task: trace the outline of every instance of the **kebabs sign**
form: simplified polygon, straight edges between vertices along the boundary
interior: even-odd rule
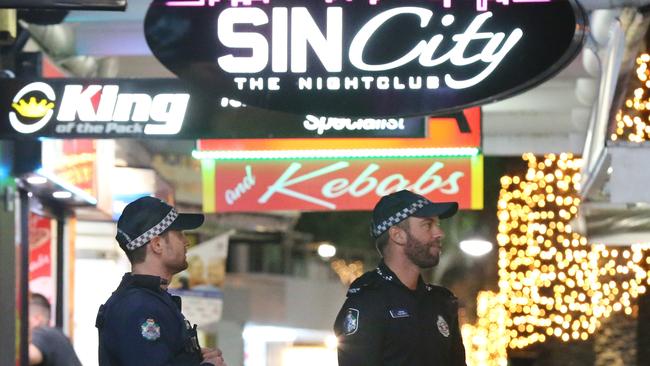
[[[524,91],[551,77],[570,62],[579,52],[585,37],[585,13],[574,0],[500,0],[495,2],[436,0],[349,0],[345,1],[323,0],[154,0],[145,19],[145,32],[148,44],[160,61],[174,73],[212,93],[237,98],[250,105],[293,113],[351,117],[421,115],[439,113],[497,100]]]

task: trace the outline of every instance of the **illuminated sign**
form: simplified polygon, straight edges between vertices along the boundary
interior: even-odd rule
[[[526,0],[500,1],[508,6],[488,6],[486,1],[384,0],[380,1],[286,0],[245,1],[191,0],[155,0],[150,7],[145,22],[146,39],[155,56],[174,73],[214,95],[226,95],[258,107],[300,114],[353,117],[423,115],[455,110],[496,100],[527,90],[554,75],[577,55],[585,38],[585,14],[575,0]]]
[[[77,136],[97,136],[104,137],[150,135],[157,136],[175,135],[180,132],[184,121],[190,97],[187,92],[173,93],[149,93],[138,90],[138,82],[112,80],[102,83],[90,81],[42,81],[30,82],[11,95],[12,86],[21,82],[11,80],[4,83],[14,84],[4,90],[0,98],[0,105],[6,110],[11,129],[2,128],[10,134],[27,136],[35,134],[42,136],[70,137]],[[166,90],[164,81],[149,81],[148,89]]]
[[[230,161],[202,160],[204,183],[204,212],[256,212],[282,210],[319,211],[352,210],[371,210],[381,196],[402,189],[410,189],[433,200],[442,201],[458,201],[462,209],[481,209],[483,205],[483,158],[479,154],[472,156],[455,157],[395,159],[329,159],[307,160],[290,159],[278,160],[246,160]]]
[[[55,9],[78,10],[125,10],[127,5],[127,0],[0,0],[0,8],[36,9]]]
[[[325,138],[315,139],[311,138],[237,139],[206,139],[197,141],[198,150],[193,153],[194,158],[203,159],[234,160],[241,159],[283,159],[302,158],[401,157],[446,156],[473,155],[477,154],[481,146],[481,108],[475,107],[450,116],[428,118],[426,127],[427,135],[417,138],[372,138]]]
[[[221,105],[224,109],[219,111],[221,116],[218,120],[219,128],[215,137],[227,139],[258,138],[368,138],[380,137],[419,138],[426,136],[426,117],[398,118],[350,118],[318,116],[310,114],[302,116],[274,111],[269,111],[247,106],[238,101],[227,98],[221,98]],[[235,113],[238,108],[240,113]],[[225,116],[226,112],[230,116]]]
[[[148,137],[194,139],[206,138],[225,139],[319,139],[398,138],[419,139],[427,136],[430,125],[425,117],[400,118],[338,118],[319,116],[311,114],[299,115],[251,107],[229,98],[214,98],[203,94],[177,79],[112,79],[108,80],[56,79],[33,81],[10,79],[0,79],[0,137],[21,138],[53,137],[58,138],[112,138],[125,137],[144,138]],[[464,118],[463,113],[455,112],[438,118],[457,119],[462,126]]]

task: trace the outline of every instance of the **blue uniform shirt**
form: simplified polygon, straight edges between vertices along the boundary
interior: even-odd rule
[[[202,358],[195,331],[185,319],[181,312],[180,297],[173,296],[161,288],[161,278],[156,276],[134,275],[126,273],[117,289],[104,305],[100,307],[96,323],[99,333],[99,366],[166,366],[183,365],[187,366],[202,365]],[[203,365],[212,365],[206,362]]]
[[[456,297],[446,288],[426,284],[420,277],[416,290],[410,290],[399,279],[382,261],[375,270],[366,273],[351,284],[346,301],[340,311],[335,322],[334,329],[339,339],[338,352],[339,366],[466,366],[465,353],[458,321],[458,307]]]

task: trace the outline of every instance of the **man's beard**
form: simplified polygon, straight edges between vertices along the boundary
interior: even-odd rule
[[[431,253],[432,247],[437,246],[440,248],[440,244],[438,240],[435,240],[427,242],[423,242],[415,238],[407,231],[407,242],[405,248],[405,253],[409,260],[420,268],[425,269],[431,268],[435,266],[439,263],[439,256],[441,249],[438,249],[438,253],[434,254]]]
[[[184,257],[182,262],[178,261],[181,263],[175,263],[175,264],[170,267],[172,267],[171,269],[174,274],[180,273],[188,268],[188,263],[186,259],[186,257]]]

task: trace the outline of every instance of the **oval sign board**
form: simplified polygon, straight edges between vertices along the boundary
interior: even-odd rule
[[[441,113],[490,102],[524,91],[550,78],[574,59],[581,49],[585,37],[586,15],[575,0],[513,0],[509,1],[463,0],[155,0],[150,7],[145,20],[146,39],[154,55],[174,73],[218,97],[227,96],[258,107],[294,113],[352,117],[421,115]]]

